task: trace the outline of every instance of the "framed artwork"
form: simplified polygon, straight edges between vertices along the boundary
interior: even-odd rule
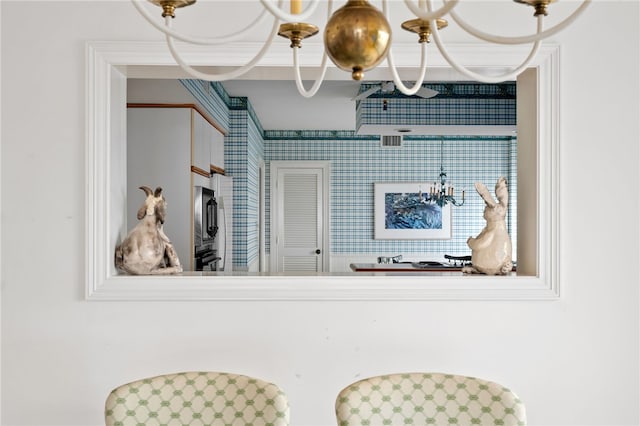
[[[374,239],[451,239],[451,204],[443,207],[425,202],[422,194],[428,191],[428,182],[395,182],[391,183],[374,183]]]

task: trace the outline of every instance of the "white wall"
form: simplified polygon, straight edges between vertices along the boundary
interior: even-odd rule
[[[336,393],[353,380],[378,373],[418,370],[446,371],[479,376],[509,384],[526,403],[531,425],[639,424],[639,219],[639,18],[637,2],[597,1],[580,21],[555,39],[562,43],[560,183],[562,200],[560,208],[561,300],[549,302],[84,302],[84,41],[93,40],[158,39],[127,2],[2,2],[2,223],[2,425],[101,425],[103,404],[109,390],[122,382],[164,372],[201,369],[227,371],[256,375],[280,384],[290,396],[294,425],[329,425],[334,423],[333,406]],[[479,19],[482,9],[471,15]]]

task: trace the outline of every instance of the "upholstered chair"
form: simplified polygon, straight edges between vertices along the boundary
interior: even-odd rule
[[[525,407],[514,393],[500,384],[472,377],[458,375],[435,373],[407,373],[385,375],[367,378],[354,383],[339,392],[335,407],[338,426],[385,425],[397,426],[412,425],[448,425],[496,425],[509,426],[526,424]]]
[[[277,385],[247,376],[220,372],[182,372],[143,379],[116,387],[108,396],[105,406],[105,416],[106,426],[203,425],[224,426],[230,425],[237,426],[289,426],[289,405],[287,397]]]

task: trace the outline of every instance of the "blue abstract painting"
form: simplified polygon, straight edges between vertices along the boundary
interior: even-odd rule
[[[443,207],[427,202],[423,195],[429,186],[426,182],[386,182],[382,183],[374,183],[374,239],[451,239],[451,206],[448,204]]]
[[[385,193],[385,229],[442,229],[442,210],[440,206],[433,204],[426,203],[421,193]]]

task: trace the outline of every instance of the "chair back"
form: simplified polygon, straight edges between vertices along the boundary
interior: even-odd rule
[[[350,385],[341,391],[337,398],[335,407],[338,426],[385,425],[496,425],[509,426],[526,424],[525,406],[513,392],[499,384],[472,377],[438,373],[407,373],[377,376],[361,380]]]
[[[247,425],[258,426],[289,426],[289,405],[287,397],[277,385],[249,376],[217,372],[183,372],[152,377],[119,386],[109,393],[105,406],[105,426],[204,425],[222,426],[226,425],[243,426]]]

